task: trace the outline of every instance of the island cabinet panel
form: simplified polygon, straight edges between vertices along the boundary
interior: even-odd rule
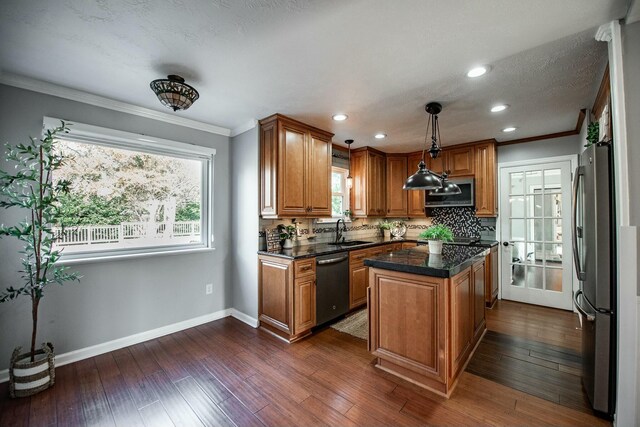
[[[479,144],[474,147],[475,151],[475,175],[476,207],[476,215],[479,217],[493,217],[497,216],[497,194],[496,189],[497,185],[496,164],[496,150],[494,141],[486,143]]]
[[[392,217],[406,217],[408,204],[408,191],[402,189],[407,177],[407,157],[404,155],[393,155],[389,154],[386,158],[386,198],[387,216]]]
[[[498,293],[498,246],[495,246],[490,249],[490,254],[486,256],[485,273],[485,303],[487,307],[492,307],[497,299]]]
[[[451,338],[450,345],[451,356],[450,360],[451,366],[450,373],[450,377],[453,378],[457,376],[465,363],[470,348],[473,335],[473,291],[471,277],[471,270],[470,268],[451,279],[450,293],[451,297],[450,310],[451,321],[450,326],[451,329],[450,334]]]
[[[330,181],[331,177],[331,139],[333,134],[313,127],[279,114],[275,114],[260,121],[260,145],[259,166],[260,188],[260,213],[263,218],[302,217],[317,217],[330,215],[331,205]]]
[[[414,275],[378,269],[371,269],[370,301],[371,318],[370,350],[381,359],[379,367],[401,372],[405,378],[411,380],[416,375],[426,378],[437,390],[444,392],[446,388],[446,342],[445,338],[446,324],[446,287],[444,279]]]
[[[316,284],[315,257],[296,261],[273,256],[259,255],[258,259],[259,267],[259,321],[262,328],[290,342],[296,341],[310,334],[316,323]]]
[[[472,268],[473,292],[473,316],[474,320],[473,325],[473,332],[474,336],[473,341],[477,341],[479,339],[478,335],[482,335],[485,327],[485,290],[486,266],[485,259],[482,259],[474,264]]]
[[[411,218],[425,218],[425,191],[419,190],[404,190],[407,194],[407,200],[408,204],[407,209],[407,216]],[[418,169],[418,165],[422,158],[422,152],[415,153],[412,153],[407,156],[407,175],[405,179],[414,174]]]

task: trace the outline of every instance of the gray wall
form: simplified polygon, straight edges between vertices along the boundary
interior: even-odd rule
[[[581,144],[579,135],[572,135],[566,137],[542,140],[525,143],[502,146],[499,146],[497,150],[498,159],[498,163],[512,162],[532,159],[577,154]]]
[[[41,303],[39,341],[52,341],[59,354],[116,339],[207,314],[231,307],[229,232],[230,228],[230,196],[229,192],[230,170],[229,138],[25,90],[0,85],[0,99],[6,100],[0,104],[0,142],[19,142],[41,135],[43,115],[89,124],[148,135],[215,148],[214,223],[216,250],[208,253],[158,256],[125,261],[115,261],[78,265],[73,268],[84,276],[81,282],[52,287]],[[10,353],[17,344],[28,348],[30,337],[30,302],[28,298],[0,305],[0,369],[7,368]],[[20,284],[19,270],[20,266],[19,254],[20,244],[15,239],[3,238],[0,242],[0,288]],[[1,210],[0,223],[10,224],[20,219],[24,213],[17,210]],[[205,295],[205,283],[214,283],[213,295]],[[0,166],[6,167],[3,154]]]
[[[257,256],[259,223],[258,210],[259,191],[258,182],[258,161],[259,143],[258,126],[231,139],[231,201],[232,222],[231,227],[231,241],[233,304],[236,309],[254,318],[258,318],[258,285]]]

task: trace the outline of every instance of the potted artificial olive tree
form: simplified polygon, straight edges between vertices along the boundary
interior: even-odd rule
[[[449,242],[453,241],[453,234],[450,228],[444,225],[440,224],[436,224],[431,226],[421,233],[419,234],[419,238],[428,240],[429,250],[429,254],[442,254],[442,246],[443,242]]]
[[[32,325],[31,344],[29,352],[22,354],[21,347],[17,347],[11,356],[9,389],[11,397],[21,397],[33,395],[53,385],[55,380],[53,347],[50,342],[43,344],[41,349],[36,349],[36,342],[39,304],[48,286],[55,283],[62,284],[68,281],[80,280],[76,273],[67,272],[67,268],[56,264],[62,253],[54,248],[55,237],[51,227],[59,223],[60,216],[59,203],[60,196],[68,193],[71,183],[66,180],[55,181],[55,172],[69,159],[55,149],[56,135],[69,130],[62,121],[60,126],[46,131],[41,139],[31,138],[28,144],[7,145],[7,160],[16,166],[11,173],[0,169],[0,207],[25,209],[25,219],[12,226],[0,225],[0,237],[9,236],[14,237],[23,242],[24,248],[20,253],[22,257],[21,284],[10,286],[0,293],[0,302],[6,302],[22,296],[29,297],[31,301]]]

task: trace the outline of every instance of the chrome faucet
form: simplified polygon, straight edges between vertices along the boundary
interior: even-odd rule
[[[335,243],[340,243],[341,240],[344,240],[343,236],[342,238],[342,233],[346,231],[347,231],[346,225],[344,219],[341,218],[337,220],[336,227],[336,238]],[[341,230],[340,228],[340,223],[342,220],[343,226]]]

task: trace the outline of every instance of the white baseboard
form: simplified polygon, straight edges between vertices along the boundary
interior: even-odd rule
[[[250,317],[232,308],[230,308],[176,323],[140,333],[121,338],[70,352],[56,355],[55,360],[56,366],[61,366],[99,355],[125,347],[133,345],[183,330],[213,321],[226,317],[232,316],[253,327],[257,327],[257,320]],[[9,369],[0,371],[0,383],[5,382],[9,380]]]
[[[257,328],[259,325],[259,321],[256,319],[242,312],[241,312],[234,308],[232,308],[231,311],[231,316],[241,321],[254,328]]]

